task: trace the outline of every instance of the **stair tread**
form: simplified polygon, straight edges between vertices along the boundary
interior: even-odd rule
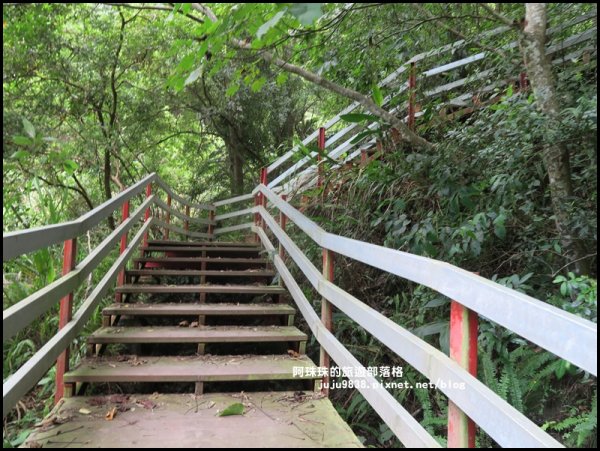
[[[209,252],[240,252],[257,253],[261,251],[261,249],[257,248],[242,247],[226,246],[219,247],[215,246],[150,246],[142,248],[146,252],[165,252],[169,251],[178,252],[200,252],[204,251]]]
[[[274,276],[277,272],[270,270],[241,270],[237,271],[233,270],[188,270],[166,269],[137,269],[135,270],[127,270],[125,274],[132,275],[147,275],[166,276],[170,275],[175,276],[220,276],[243,277],[247,276],[258,277],[267,277]]]
[[[202,303],[161,303],[157,304],[137,303],[123,303],[119,304],[113,304],[103,309],[103,315],[117,315],[122,314],[131,315],[135,314],[142,315],[235,315],[287,315],[295,313],[295,309],[289,305],[285,304],[249,304],[227,303],[212,304]]]
[[[115,291],[119,293],[230,293],[253,294],[282,294],[288,291],[284,288],[279,286],[255,285],[229,285],[207,284],[166,285],[144,284],[129,284],[116,287]]]
[[[160,326],[158,327],[104,327],[97,330],[87,338],[90,343],[224,343],[294,341],[305,341],[309,337],[294,326],[206,326],[192,327]]]
[[[168,240],[148,240],[148,245],[157,246],[155,245],[172,246],[231,246],[246,247],[260,249],[262,248],[254,243],[235,242],[205,241],[190,241]]]
[[[265,258],[246,258],[224,257],[217,256],[219,257],[145,257],[135,258],[134,261],[139,262],[188,262],[233,263],[266,263],[270,261]]]
[[[264,380],[287,379],[318,379],[317,375],[311,371],[309,377],[304,369],[302,377],[298,374],[294,375],[294,367],[311,368],[316,368],[315,364],[306,356],[294,358],[287,355],[202,355],[200,356],[178,356],[140,357],[135,356],[101,357],[86,358],[73,370],[65,374],[65,382],[175,382]]]

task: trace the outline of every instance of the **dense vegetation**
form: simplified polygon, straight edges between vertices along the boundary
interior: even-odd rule
[[[449,262],[596,322],[597,170],[597,113],[595,48],[568,63],[553,66],[552,100],[537,95],[547,81],[536,72],[523,19],[529,13],[522,4],[352,4],[214,4],[211,11],[199,4],[77,4],[5,4],[3,60],[3,229],[9,231],[75,219],[153,170],[180,192],[202,202],[248,192],[257,182],[259,168],[276,158],[355,99],[382,125],[376,134],[383,152],[365,164],[326,170],[324,188],[305,191],[301,206],[308,215],[332,232]],[[597,391],[595,378],[484,319],[479,332],[479,379],[568,446],[596,446]],[[508,75],[521,72],[525,56],[531,87],[522,91],[507,83],[496,88],[484,105],[450,121],[439,113],[440,100],[426,97],[427,81],[419,85],[416,97],[423,114],[413,133],[389,111],[407,100],[405,92],[384,109],[381,100],[397,88],[378,90],[377,83],[413,55],[465,38],[470,45],[435,62],[437,66],[486,49],[491,66]],[[445,351],[447,347],[449,300],[431,291],[340,258],[335,281],[368,304]],[[3,303],[4,309],[59,277],[61,249],[57,247],[4,263]],[[396,439],[357,391],[335,391],[335,405],[358,434],[375,446],[398,446]],[[52,404],[53,378],[52,370],[5,421],[4,444],[17,445]],[[3,345],[3,374],[5,379],[55,333],[58,322],[56,308],[28,330]],[[334,316],[336,336],[366,365],[402,364],[396,356],[342,315]],[[445,435],[447,400],[438,390],[394,393],[400,401],[443,443]],[[592,4],[549,4],[546,12],[551,26],[596,9]],[[515,20],[514,37],[478,39],[479,34]],[[97,245],[114,224],[112,220],[89,233],[80,255]],[[320,251],[292,226],[292,234],[319,266]],[[79,303],[109,265],[106,261],[75,295]],[[521,46],[507,56],[504,46],[520,32]],[[478,433],[478,446],[494,445],[484,433]],[[417,373],[405,367],[407,381],[420,380]],[[447,82],[469,75],[458,72],[447,75]],[[88,330],[100,322],[96,316]]]

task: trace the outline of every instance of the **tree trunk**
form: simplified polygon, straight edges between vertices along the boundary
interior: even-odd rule
[[[111,184],[111,172],[110,151],[107,147],[104,154],[104,188],[106,200],[109,200],[112,196],[110,182]],[[112,214],[107,217],[109,227],[112,231],[115,229],[115,223]]]
[[[539,110],[548,118],[547,125],[549,129],[557,129],[560,125],[560,108],[556,92],[556,86],[551,67],[551,63],[545,52],[546,22],[546,3],[526,3],[526,11],[525,24],[520,43],[528,75]],[[569,152],[563,144],[550,144],[545,146],[543,154],[543,160],[549,179],[549,185],[556,226],[559,234],[563,251],[572,264],[570,269],[580,274],[589,273],[590,261],[586,256],[584,245],[571,234],[569,205],[573,202],[573,191],[569,158]]]
[[[232,152],[231,156],[232,166],[232,195],[236,196],[240,195],[244,193],[244,182],[243,165],[243,161],[237,152]]]

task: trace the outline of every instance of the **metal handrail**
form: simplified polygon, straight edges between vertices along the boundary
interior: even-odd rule
[[[134,196],[141,193],[148,184],[155,182],[168,194],[183,205],[198,209],[215,210],[215,206],[211,204],[199,204],[191,202],[176,194],[164,183],[156,173],[152,173],[143,179],[97,207],[81,216],[75,220],[61,223],[29,229],[3,233],[3,262],[24,254],[48,247],[82,235],[105,219],[123,204]]]
[[[88,255],[63,276],[3,311],[3,342],[9,340],[39,317],[50,310],[60,300],[72,293],[111,251],[118,242],[122,243],[121,254],[75,315],[30,359],[3,383],[3,415],[7,414],[21,397],[38,381],[81,330],[92,312],[142,240],[146,241],[151,225],[178,233],[187,237],[198,237],[212,239],[215,235],[225,233],[233,228],[228,227],[209,233],[196,232],[188,230],[188,222],[194,222],[209,225],[209,232],[216,221],[212,219],[205,220],[181,213],[151,193],[151,184],[156,183],[166,192],[170,199],[174,199],[187,208],[204,209],[214,212],[216,207],[211,204],[198,204],[190,202],[175,194],[156,174],[152,173],[108,201],[73,221],[3,234],[3,257],[5,261],[61,242],[74,240],[105,219],[120,207],[129,206],[130,199],[146,190],[146,198],[131,216],[125,214],[121,223]],[[130,244],[125,247],[124,240],[129,230],[146,214],[146,220]],[[148,215],[152,205],[168,213],[166,223]],[[171,214],[185,220],[186,228],[177,227],[169,221]],[[61,316],[64,308],[61,302]]]
[[[436,49],[424,52],[411,58],[380,83],[380,87],[384,87],[392,82],[412,64],[422,61],[433,56],[437,56],[457,49],[467,44],[463,39]],[[484,51],[474,55],[420,72],[421,79],[430,77],[440,73],[452,71],[484,59],[488,56],[489,52]],[[485,78],[494,71],[490,69],[471,76],[442,85],[422,93],[426,97],[431,97],[472,83]],[[559,51],[578,44],[587,40],[592,40],[596,34],[596,27],[594,26],[589,29],[570,37],[559,43],[547,47],[547,53],[551,55]],[[331,145],[344,135],[350,136],[349,140],[329,152],[329,157],[333,159],[347,149],[343,149],[361,129],[356,123],[344,128],[345,133],[337,132],[333,139],[327,139],[326,148]],[[596,17],[596,11],[594,11],[574,18],[557,26],[548,28],[547,35],[552,36],[566,29]],[[268,185],[271,189],[277,186],[287,178],[292,176],[312,158],[305,156],[271,181]],[[268,166],[266,171],[270,173],[287,161],[299,150],[299,146],[295,146]],[[328,122],[324,127],[328,128],[341,120],[340,116],[356,109],[359,105],[355,102]],[[508,32],[512,28],[504,26],[481,34],[478,38],[490,37]],[[316,130],[302,141],[303,146],[313,142],[317,135]],[[517,47],[518,42],[514,41],[502,47],[503,51]],[[408,88],[407,83],[403,83],[395,92],[396,96]],[[459,98],[471,98],[474,93],[468,93]],[[302,173],[316,169],[314,164]],[[357,147],[361,144],[358,142],[349,147]],[[387,97],[385,104],[389,101]],[[314,151],[311,157],[315,156]],[[482,89],[486,91],[488,87]],[[350,135],[346,134],[351,131]]]
[[[124,221],[110,234],[83,260],[72,271],[3,311],[3,341],[10,339],[34,320],[45,313],[57,303],[59,299],[76,289],[97,266],[110,252],[128,230],[141,218],[147,208],[151,206],[156,197],[152,196],[144,201],[131,217]]]
[[[60,330],[33,355],[28,361],[7,379],[3,383],[3,416],[7,415],[13,407],[44,375],[60,355],[78,335],[118,275],[132,255],[153,223],[152,217],[140,229],[124,252],[119,256],[105,275],[64,328]]]
[[[262,183],[251,194],[264,196],[271,204],[321,247],[429,287],[443,294],[584,369],[597,376],[597,325],[526,295],[446,263],[328,233],[281,198]],[[455,404],[502,446],[563,446],[443,353],[379,313],[326,279],[302,252],[269,213],[264,204],[221,216],[221,220],[240,215],[259,214],[265,228],[271,231],[317,292],[364,328],[398,355],[431,380],[450,380],[464,384],[469,390],[461,390],[451,386],[441,389]],[[244,225],[255,232],[271,255],[282,278],[312,330],[317,340],[338,363],[348,360],[335,341],[320,321],[265,234],[264,229],[256,224]],[[408,427],[411,432],[407,437],[407,424],[388,423],[389,411],[379,394],[364,393],[365,397],[404,443],[420,443],[420,428]],[[403,417],[403,410],[397,410],[397,414]],[[537,327],[530,327],[532,318]]]

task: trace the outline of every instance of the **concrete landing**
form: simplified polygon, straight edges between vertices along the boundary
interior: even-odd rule
[[[76,397],[63,399],[46,420],[33,432],[25,443],[24,447],[117,447],[122,448],[137,447],[161,448],[269,447],[285,448],[298,447],[363,447],[348,425],[339,416],[329,401],[312,392],[281,392],[253,393],[218,393],[195,396],[188,394],[120,395],[92,397]],[[244,404],[244,415],[218,417],[218,413],[234,403]],[[114,409],[116,413],[112,420],[106,420],[106,413]]]

